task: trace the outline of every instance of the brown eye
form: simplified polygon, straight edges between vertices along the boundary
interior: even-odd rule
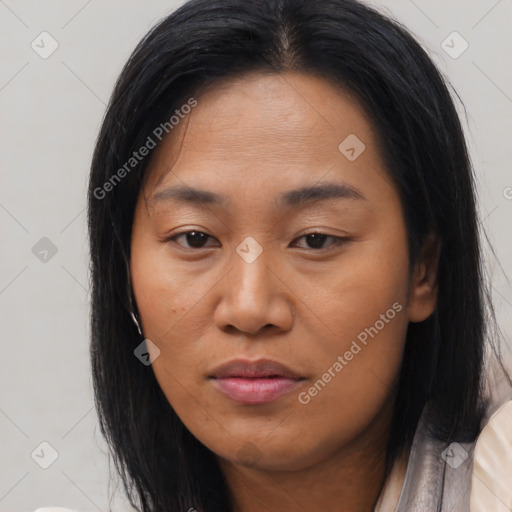
[[[338,245],[346,241],[347,239],[339,237],[328,235],[321,233],[310,233],[298,238],[297,240],[305,239],[308,247],[301,247],[308,249],[324,249],[328,248],[332,246]],[[325,246],[326,240],[329,240],[330,238],[333,242]]]
[[[180,238],[183,237],[187,245],[179,244],[186,248],[195,249],[200,249],[205,247],[205,244],[209,238],[214,238],[205,233],[198,231],[187,231],[172,236],[168,239],[175,242]]]

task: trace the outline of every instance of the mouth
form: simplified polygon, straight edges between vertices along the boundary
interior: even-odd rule
[[[267,360],[250,361],[238,359],[230,361],[220,366],[208,376],[214,386],[222,393],[232,400],[240,404],[253,405],[271,402],[289,393],[298,387],[305,378],[301,376],[284,365],[275,361]]]

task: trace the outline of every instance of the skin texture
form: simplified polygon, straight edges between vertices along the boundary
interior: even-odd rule
[[[404,218],[397,190],[386,172],[372,124],[352,95],[318,77],[299,73],[267,74],[254,73],[216,84],[200,97],[194,110],[174,128],[153,153],[148,178],[137,204],[132,234],[131,272],[134,291],[145,338],[151,339],[161,352],[152,365],[156,378],[174,410],[192,434],[217,455],[238,512],[275,511],[372,511],[383,484],[384,456],[393,404],[393,388],[399,371],[408,321],[422,321],[434,311],[436,299],[435,265],[425,256],[410,275]],[[270,403],[256,405],[238,404],[219,392],[208,377],[217,366],[237,357],[253,360],[267,358],[283,363],[304,378],[298,389]],[[361,349],[306,405],[297,400],[299,392],[307,392],[349,348],[360,333],[372,326],[397,302],[402,308]],[[300,206],[281,207],[276,199],[288,190],[327,182],[344,183],[356,188],[365,199],[341,198],[314,201]],[[226,205],[199,205],[175,200],[153,201],[154,194],[172,185],[184,184],[228,196]],[[366,145],[364,151],[352,162],[337,147],[352,133]],[[249,264],[235,250],[248,237],[254,238],[264,251]],[[198,243],[177,234],[197,230],[210,236]],[[304,236],[312,231],[329,235],[321,245]],[[348,239],[337,246],[334,236]]]

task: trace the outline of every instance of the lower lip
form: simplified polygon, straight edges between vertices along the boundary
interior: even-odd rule
[[[247,378],[234,377],[230,378],[223,378],[219,379],[215,378],[212,380],[220,391],[236,402],[243,404],[261,404],[273,401],[295,389],[299,385],[300,380],[281,377],[269,378]]]

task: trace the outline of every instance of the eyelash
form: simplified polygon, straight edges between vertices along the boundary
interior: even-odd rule
[[[351,240],[347,237],[339,237],[332,235],[328,235],[318,231],[313,231],[302,235],[294,240],[299,240],[308,236],[315,235],[321,235],[329,239],[335,240],[333,241],[335,242],[326,247],[316,248],[306,248],[307,250],[311,250],[315,252],[320,252],[329,250],[331,248],[339,246]],[[164,242],[170,242],[177,243],[176,239],[182,236],[192,233],[201,234],[205,235],[210,238],[214,238],[212,236],[200,231],[196,230],[190,230],[177,233],[165,239]],[[186,247],[179,244],[178,245],[186,250],[197,251],[203,249],[207,249],[210,247],[201,247],[197,248],[191,247]]]

